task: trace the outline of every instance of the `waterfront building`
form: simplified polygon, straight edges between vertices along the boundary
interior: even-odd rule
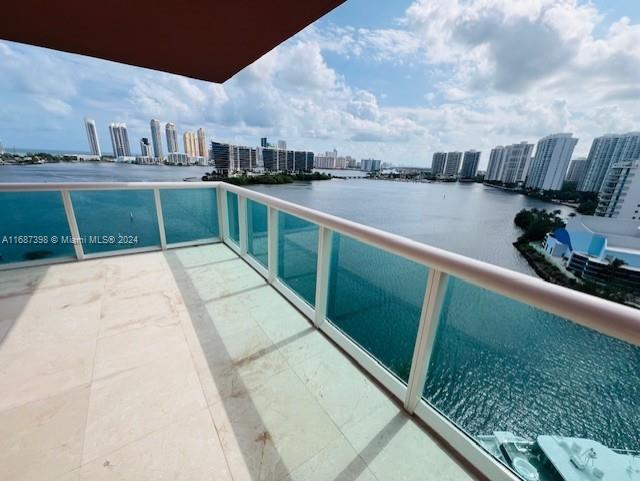
[[[127,157],[131,157],[131,152],[127,130],[126,123],[112,123],[109,125],[109,129],[114,157],[118,158]]]
[[[140,145],[141,157],[145,157],[152,158],[153,156],[152,149],[150,144],[148,138],[144,137],[140,139]]]
[[[254,148],[243,146],[233,146],[232,153],[232,171],[251,171],[255,169],[257,165],[257,150]]]
[[[524,141],[517,144],[513,144],[505,147],[502,162],[501,174],[499,180],[506,184],[515,184],[525,181],[530,168],[532,154],[534,145]]]
[[[1,140],[0,142],[0,154],[4,154],[4,146]]]
[[[618,283],[640,293],[640,224],[639,220],[620,219],[578,215],[568,219],[566,227],[557,229],[546,237],[543,247],[550,256],[562,258],[567,268],[579,277],[604,284]],[[615,269],[610,268],[616,258],[624,263]]]
[[[378,159],[367,158],[369,159],[361,159],[360,168],[363,171],[371,172],[373,171],[377,171],[381,170],[381,167],[382,161]]]
[[[568,182],[575,182],[580,185],[586,173],[587,164],[587,160],[585,157],[581,157],[572,160],[565,180]]]
[[[640,161],[628,161],[615,163],[611,166],[599,192],[599,202],[596,211],[596,216],[610,217],[635,221],[640,219],[640,180],[639,176],[640,168],[639,169]]]
[[[208,159],[208,151],[206,141],[206,137],[205,132],[203,128],[199,128],[197,131],[197,144],[198,148],[197,155],[204,159]]]
[[[547,136],[539,140],[536,149],[536,153],[531,165],[526,181],[526,187],[531,189],[540,190],[548,190],[555,191],[560,190],[564,181],[572,154],[578,139],[573,137],[571,133],[559,133]]]
[[[474,150],[464,151],[462,166],[460,173],[460,178],[472,178],[476,177],[480,158],[481,152]]]
[[[158,162],[161,162],[163,159],[163,151],[161,130],[161,126],[160,121],[156,119],[152,119],[150,122],[151,134],[154,155]]]
[[[272,148],[263,148],[262,151],[263,167],[265,171],[278,171],[277,154],[276,149]]]
[[[90,154],[100,157],[101,153],[97,131],[96,125],[94,120],[84,117],[84,123],[88,141]]]
[[[229,175],[231,168],[231,160],[233,156],[231,147],[229,144],[212,141],[210,144],[210,159],[217,172],[222,175]]]
[[[186,131],[183,135],[184,152],[191,157],[198,157],[198,147],[197,138],[195,133],[191,131]]]
[[[315,157],[315,164],[316,168],[323,169],[337,169],[337,161],[338,157],[336,148],[332,151],[328,151],[324,154],[320,154]]]
[[[177,132],[175,124],[171,123],[167,123],[165,127],[167,143],[167,148],[169,153],[174,153],[178,152],[178,143]]]
[[[167,156],[167,163],[171,165],[178,165],[185,166],[192,165],[196,162],[196,158],[192,157],[185,153],[174,152],[170,152]]]
[[[433,154],[431,168],[431,173],[435,176],[443,174],[445,168],[446,158],[447,153],[443,152],[437,152]]]
[[[496,146],[491,150],[490,155],[489,161],[487,169],[485,176],[485,180],[492,181],[497,181],[501,180],[502,176],[505,155],[506,153],[506,148],[502,146]]]
[[[286,150],[276,149],[277,166],[280,171],[286,170]]]
[[[452,178],[457,176],[460,168],[462,156],[461,152],[456,151],[454,152],[448,152],[446,155],[446,161],[443,176]]]
[[[586,173],[578,187],[578,191],[591,192],[599,192],[608,172],[609,168],[615,163],[631,160],[640,160],[640,132],[631,132],[624,134],[608,134],[594,139],[591,146],[587,159]]]

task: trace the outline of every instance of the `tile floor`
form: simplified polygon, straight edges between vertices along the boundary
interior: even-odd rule
[[[5,481],[206,481],[353,481],[466,480],[471,478],[448,453],[410,418],[250,267],[223,244],[205,246],[0,272],[0,480]]]

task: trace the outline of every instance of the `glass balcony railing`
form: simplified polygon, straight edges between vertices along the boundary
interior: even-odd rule
[[[558,456],[577,467],[592,449],[599,461],[583,467],[593,479],[623,479],[616,475],[635,461],[629,450],[640,450],[637,434],[640,415],[640,317],[638,311],[354,223],[232,185],[214,182],[186,184],[143,184],[134,188],[115,184],[69,185],[0,185],[2,235],[16,240],[1,244],[0,268],[153,249],[163,249],[207,242],[225,242],[308,316],[313,323],[420,418],[489,479],[514,479],[536,469],[543,480],[555,479],[543,459]],[[44,245],[17,241],[19,235],[41,236]]]

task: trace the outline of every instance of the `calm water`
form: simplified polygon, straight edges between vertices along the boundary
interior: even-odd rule
[[[592,438],[612,447],[640,449],[640,350],[554,316],[455,279],[450,278],[424,396],[472,435],[510,429],[519,435],[558,434]],[[519,234],[513,225],[513,215],[523,207],[557,207],[476,184],[422,184],[361,180],[337,180],[279,186],[255,186],[259,191],[522,272],[531,272],[510,244]],[[328,312],[330,320],[400,377],[407,378],[427,272],[423,267],[341,236],[334,237]],[[149,181],[173,181],[201,175],[208,169],[102,164],[61,164],[24,167],[0,166],[0,182]],[[309,302],[314,302],[317,227],[288,216],[280,215],[279,276]],[[73,199],[88,223],[96,209],[110,209],[109,204],[124,206],[118,214],[124,230],[130,228],[148,231],[150,244],[156,243],[153,201],[142,194],[99,202],[86,194]],[[216,214],[214,209],[200,215],[195,212],[204,199],[187,196],[169,199],[173,215],[185,223],[173,227],[176,237],[198,223],[203,233],[216,229],[203,223]],[[266,263],[266,208],[252,204],[249,215],[250,252]],[[25,199],[15,199],[11,205],[2,197],[2,207],[13,212],[25,207]],[[42,201],[51,207],[51,215],[62,215],[62,206],[53,197]],[[43,211],[41,204],[33,206],[33,218]],[[48,218],[37,225],[50,225]]]
[[[560,210],[567,215],[571,209],[474,183],[470,184],[436,183],[428,184],[360,179],[323,181],[311,183],[298,183],[293,185],[255,186],[254,190],[404,236],[428,244],[518,271],[534,275],[532,270],[511,244],[520,234],[513,222],[514,215],[521,209],[535,207]]]

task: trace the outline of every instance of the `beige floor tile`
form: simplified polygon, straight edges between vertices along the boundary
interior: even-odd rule
[[[105,265],[101,259],[78,262],[68,262],[46,266],[33,267],[0,271],[0,298],[16,295],[27,294],[39,290],[70,285],[82,284],[105,278]]]
[[[340,433],[294,373],[285,371],[272,377],[269,383],[252,393],[229,398],[215,405],[210,408],[235,481],[245,480],[258,481],[270,480],[280,481],[339,437]]]
[[[375,477],[366,464],[358,455],[344,437],[340,437],[312,458],[296,469],[287,477],[286,481],[376,481]]]
[[[253,390],[267,383],[272,376],[289,368],[287,362],[263,331],[252,321],[243,322],[244,330],[231,330],[233,334],[223,336],[219,334],[213,322],[209,321],[206,328],[202,326],[197,327],[187,325],[184,330],[207,401],[210,405],[230,396],[237,396],[247,390]]]
[[[315,396],[337,425],[342,426],[346,423],[360,419],[380,406],[388,406],[395,409],[395,404],[381,390],[375,383],[370,380],[336,348],[331,345],[332,349],[326,349],[322,353],[292,367],[308,388]]]
[[[145,364],[164,358],[184,358],[190,355],[183,333],[182,328],[179,324],[165,326],[146,325],[110,336],[102,337],[97,341],[93,379],[100,379],[122,371],[139,367]]]
[[[235,252],[222,243],[208,245],[184,248],[168,251],[165,253],[169,266],[174,267],[191,268],[208,266],[213,269],[217,264],[238,258]]]
[[[8,329],[0,345],[0,389],[0,410],[52,396],[77,386],[90,382],[99,320],[100,300],[96,286],[100,281],[71,287],[67,286],[42,290],[32,294],[16,320],[4,324]]]
[[[125,370],[104,378],[93,380],[83,455],[83,463],[105,455],[129,443],[137,440],[206,406],[201,387],[190,357],[163,358],[136,368]]]
[[[464,481],[473,479],[436,442],[400,409],[392,409],[382,406],[356,422],[349,423],[341,428],[345,436],[367,464],[379,481]]]
[[[251,290],[266,285],[266,281],[246,263],[240,259],[217,264],[214,269],[207,266],[188,269],[182,276],[174,270],[183,296],[187,304],[192,303],[208,303],[222,298]]]
[[[212,423],[208,410],[204,409],[195,412],[186,420],[174,423],[120,449],[82,466],[80,470],[67,475],[67,481],[232,481],[219,440]]]
[[[52,397],[0,412],[0,478],[4,481],[47,481],[75,468],[80,465],[84,430],[87,413],[89,394],[89,386],[82,386]]]
[[[180,316],[184,308],[178,293],[174,292],[157,290],[149,292],[138,294],[133,290],[125,295],[113,296],[105,296],[101,313],[100,330],[100,336],[109,336],[131,330],[139,329],[150,325],[159,326],[178,325],[180,321]]]

